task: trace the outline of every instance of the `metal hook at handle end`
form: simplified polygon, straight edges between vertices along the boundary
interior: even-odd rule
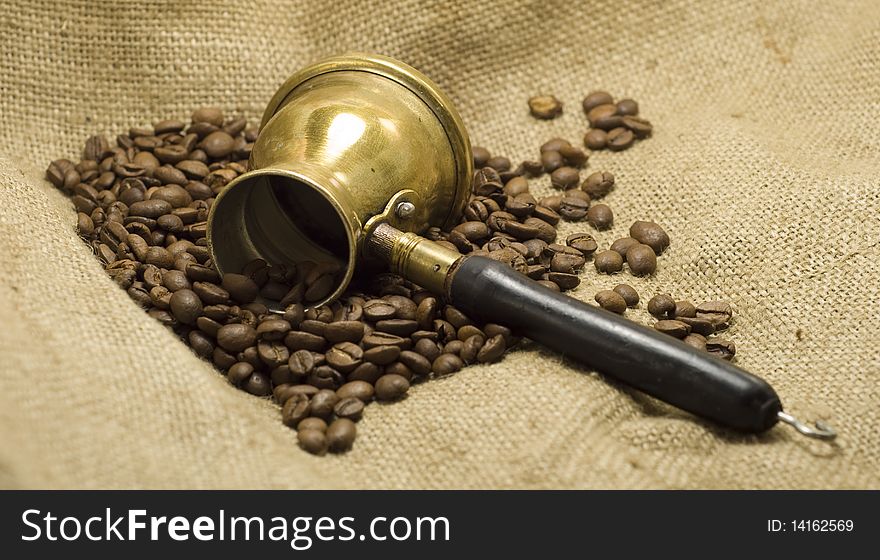
[[[800,421],[791,415],[780,410],[777,415],[779,420],[794,427],[800,434],[813,438],[823,440],[832,440],[836,438],[837,434],[833,428],[824,422],[818,421],[815,422],[815,427],[806,424]]]

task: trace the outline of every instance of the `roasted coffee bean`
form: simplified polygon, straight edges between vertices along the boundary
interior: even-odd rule
[[[676,319],[687,324],[691,327],[691,332],[705,336],[708,336],[715,333],[715,328],[711,321],[707,319],[696,317],[676,317]]]
[[[728,328],[733,313],[731,305],[723,301],[710,301],[701,304],[696,307],[696,317],[706,319],[712,323],[716,330],[722,330]]]
[[[374,332],[368,335],[365,335],[361,342],[365,350],[370,349],[374,347],[381,346],[393,345],[401,348],[406,345],[407,340],[401,337],[388,333]]]
[[[351,372],[362,363],[364,351],[357,345],[351,342],[340,342],[335,344],[326,352],[325,356],[328,364],[343,374]]]
[[[219,281],[219,275],[213,268],[198,264],[188,264],[185,271],[188,278],[192,281],[211,282],[215,283]]]
[[[417,303],[410,298],[408,293],[407,295],[392,294],[390,295],[385,295],[383,298],[394,306],[396,310],[394,318],[408,320],[417,320]]]
[[[548,173],[551,173],[563,166],[565,162],[564,159],[558,151],[549,150],[547,151],[542,151],[541,156],[541,161],[544,171]]]
[[[570,235],[566,239],[566,244],[571,247],[577,250],[585,257],[589,257],[597,250],[598,246],[592,235],[585,233],[575,233]]]
[[[576,187],[580,179],[578,169],[574,167],[563,166],[556,169],[551,173],[551,186],[557,189],[566,190]]]
[[[511,179],[504,185],[503,192],[509,196],[515,197],[521,194],[525,194],[529,192],[529,186],[527,178],[520,176]]]
[[[627,303],[623,296],[612,290],[602,290],[595,295],[594,300],[603,308],[614,313],[621,314],[627,309]]]
[[[665,231],[657,224],[653,222],[643,221],[635,221],[629,229],[630,236],[638,241],[651,247],[657,255],[661,254],[670,244],[669,238]]]
[[[558,151],[568,165],[576,168],[580,168],[584,166],[588,159],[588,155],[581,149],[575,146],[562,146]]]
[[[644,119],[634,116],[624,116],[622,119],[622,125],[628,129],[638,138],[643,138],[649,136],[652,132],[653,128],[651,123]]]
[[[456,353],[451,353],[447,352],[440,355],[432,362],[432,370],[435,375],[440,376],[450,375],[451,374],[461,370],[464,365],[464,363]],[[460,343],[460,341],[455,341]]]
[[[640,300],[639,295],[633,287],[627,284],[619,284],[612,289],[621,296],[625,300],[627,307],[633,308],[637,306]]]
[[[280,342],[273,342],[262,340],[257,343],[257,353],[264,364],[271,369],[283,365],[287,365],[287,362],[290,358],[290,352],[284,344]]]
[[[491,156],[490,152],[486,149],[475,145],[472,149],[473,160],[474,162],[474,167],[477,169],[484,167],[487,162]]]
[[[423,356],[431,362],[441,353],[438,344],[434,341],[426,338],[418,340],[414,345],[413,350]]]
[[[509,170],[511,166],[511,163],[509,159],[503,156],[493,156],[488,160],[486,165],[491,168],[495,169],[496,171],[501,172]]]
[[[399,360],[417,375],[426,376],[431,372],[431,362],[419,353],[412,351],[404,351],[400,353]]]
[[[242,388],[251,395],[258,396],[268,396],[272,394],[271,382],[265,373],[258,371],[253,373],[247,381],[243,384]]]
[[[625,258],[627,253],[629,249],[640,244],[638,241],[630,237],[620,238],[616,240],[611,244],[610,249],[611,250],[616,252]]]
[[[298,430],[317,430],[322,432],[326,431],[328,426],[326,421],[324,419],[312,416],[302,419],[299,423],[297,427]]]
[[[734,342],[724,339],[714,338],[712,339],[708,339],[706,345],[706,350],[711,354],[725,360],[732,360],[736,353],[736,348]]]
[[[567,140],[559,137],[555,137],[547,141],[541,145],[539,149],[541,153],[548,151],[559,151],[561,148],[571,146],[571,143]]]
[[[517,195],[511,200],[509,200],[506,206],[506,210],[518,218],[523,219],[533,214],[537,205],[536,199],[530,193],[522,193]]]
[[[333,414],[333,409],[340,399],[334,390],[326,389],[321,389],[311,398],[310,405],[310,415],[321,418],[326,420]]]
[[[542,218],[537,217],[540,206],[536,209],[535,214],[530,218],[526,218],[523,224],[534,229],[538,233],[533,237],[547,243],[553,243],[556,239],[556,228]]]
[[[336,418],[326,430],[326,440],[329,451],[333,453],[338,453],[350,450],[356,437],[356,428],[354,422],[346,418]]]
[[[675,317],[676,303],[674,299],[669,294],[658,294],[651,298],[647,305],[647,309],[650,314],[659,319],[667,318],[671,319]]]
[[[185,274],[177,270],[168,270],[161,274],[162,283],[169,291],[174,292],[183,289],[192,289],[191,283],[190,283]],[[153,281],[152,274],[148,280],[148,278],[145,270],[145,281]],[[215,305],[213,303],[200,298],[206,305]],[[147,265],[155,270],[159,269],[152,265]]]
[[[609,274],[620,272],[623,267],[623,259],[620,254],[615,251],[608,250],[597,253],[594,257],[594,264],[598,272]]]
[[[169,213],[172,209],[172,205],[165,200],[157,199],[152,199],[133,203],[129,208],[129,213],[134,216],[141,216],[155,219],[161,216]]]
[[[339,321],[327,325],[324,330],[323,336],[331,343],[344,342],[348,342],[355,343],[360,342],[364,335],[364,324],[359,321]]]
[[[607,135],[607,149],[614,151],[621,151],[626,149],[633,145],[635,138],[635,136],[632,131],[621,126],[619,126],[610,130]]]
[[[197,318],[202,314],[203,306],[202,302],[196,293],[188,289],[182,289],[175,292],[171,295],[169,305],[174,316],[179,322],[190,325],[195,324]],[[229,350],[224,343],[220,345]]]
[[[589,224],[598,230],[602,230],[609,229],[613,224],[613,213],[610,207],[604,204],[598,204],[589,208],[586,215],[586,218]]]
[[[318,455],[324,455],[328,449],[329,444],[325,432],[314,429],[308,430],[297,430],[297,436],[298,442],[302,449],[311,454]]]
[[[299,327],[302,331],[310,333],[318,336],[323,337],[328,324],[322,321],[313,319],[306,319],[301,322]]]
[[[416,313],[416,320],[420,328],[426,330],[430,330],[434,320],[437,317],[439,309],[439,303],[436,297],[429,296],[422,300],[418,305]]]
[[[596,128],[591,128],[585,133],[583,141],[585,146],[591,150],[601,150],[605,148],[607,144],[607,134],[604,130]]]
[[[290,323],[279,317],[271,317],[261,321],[256,330],[258,335],[262,340],[273,341],[279,341],[283,339],[291,329]]]
[[[342,374],[331,366],[325,365],[321,365],[314,368],[312,372],[306,377],[306,383],[321,389],[331,389],[335,390],[343,384],[345,380]]]
[[[193,111],[191,118],[192,123],[208,123],[218,127],[222,126],[224,121],[224,115],[221,109],[214,107],[202,107]]]
[[[366,302],[363,307],[364,316],[370,321],[376,321],[394,318],[397,309],[390,303],[384,300],[375,299]]]
[[[344,384],[337,391],[337,396],[341,399],[352,397],[357,398],[365,403],[369,402],[373,399],[374,393],[373,385],[364,381],[359,381],[355,380]]]
[[[531,115],[537,118],[547,120],[555,118],[561,114],[563,107],[562,102],[552,95],[540,95],[529,98],[528,104]]]
[[[554,283],[563,291],[572,290],[580,284],[580,279],[576,274],[559,272],[550,272],[547,276],[548,280]]]
[[[193,289],[206,304],[215,305],[228,303],[229,299],[229,293],[225,290],[213,283],[209,282],[193,282]]]
[[[373,363],[368,362],[364,362],[354,370],[348,374],[347,381],[353,381],[358,380],[368,382],[366,383],[374,384],[378,378],[382,375],[383,372],[381,367]]]
[[[446,343],[442,348],[442,352],[445,353],[460,354],[463,347],[463,341],[456,339]]]
[[[211,337],[199,330],[191,330],[187,337],[188,342],[195,353],[202,358],[209,359],[212,355],[215,347]]]
[[[550,269],[553,272],[560,272],[572,274],[576,271],[582,269],[586,261],[582,255],[574,255],[563,253],[557,253],[551,258]]]
[[[232,352],[239,352],[249,347],[254,345],[257,339],[257,333],[255,329],[249,325],[238,323],[233,323],[222,326],[217,334],[217,340],[219,345],[226,350]]]
[[[364,351],[363,358],[365,361],[378,365],[387,365],[397,360],[400,354],[400,347],[393,345],[380,345],[378,346],[374,346]]]
[[[378,401],[389,401],[398,399],[405,395],[408,390],[410,385],[406,378],[395,374],[386,374],[379,378],[375,385],[375,395]]]
[[[692,333],[683,338],[682,341],[696,349],[704,351],[707,350],[707,341],[705,337],[700,334]]]
[[[503,355],[506,349],[506,343],[504,337],[500,334],[488,338],[477,353],[476,357],[478,362],[483,363],[490,363],[498,361]]]
[[[667,334],[676,338],[682,339],[690,334],[691,328],[687,324],[677,320],[659,320],[654,326],[655,329],[665,334]]]
[[[206,152],[209,157],[216,158],[223,158],[228,156],[234,148],[235,140],[226,132],[218,130],[209,134],[200,142],[199,147]]]
[[[287,396],[282,408],[282,420],[285,425],[292,428],[296,428],[301,421],[310,415],[310,399],[306,394],[300,393],[295,393]]]
[[[596,107],[602,105],[606,105],[614,103],[613,98],[610,94],[604,91],[594,91],[587,95],[582,102],[582,106],[585,113],[588,114]]]
[[[482,334],[475,334],[463,341],[463,345],[460,354],[461,359],[467,364],[474,363],[476,362],[478,353],[485,343],[486,337]],[[439,355],[439,350],[433,359],[427,358],[425,359],[429,361],[429,370],[432,366],[431,362]]]
[[[690,301],[684,300],[676,301],[675,306],[674,314],[675,318],[683,317],[690,318],[696,318],[696,308]]]
[[[613,189],[615,181],[613,174],[609,172],[595,172],[588,176],[581,185],[581,189],[589,195],[593,199],[598,199],[605,196]]]
[[[354,397],[347,397],[339,400],[334,407],[334,412],[337,417],[348,419],[352,421],[357,421],[361,419],[365,405],[365,402],[358,398]]]
[[[376,322],[375,329],[380,332],[388,333],[402,337],[407,337],[420,328],[417,321],[413,320],[399,319],[389,319]]]
[[[313,370],[316,365],[316,362],[314,353],[308,350],[298,350],[292,353],[288,361],[288,366],[292,374],[300,378],[309,375]]]
[[[651,247],[640,243],[627,249],[626,260],[633,275],[638,276],[644,276],[653,274],[656,270],[657,263],[656,260],[656,255]]]
[[[569,221],[577,221],[583,219],[587,214],[589,206],[589,202],[579,197],[565,196],[562,200],[559,211],[561,217]]]

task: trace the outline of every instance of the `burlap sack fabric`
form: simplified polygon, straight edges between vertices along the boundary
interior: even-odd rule
[[[215,0],[105,3],[38,0],[0,5],[0,151],[0,486],[67,488],[814,488],[880,487],[880,339],[876,327],[880,317],[880,127],[880,11],[876,2],[501,2],[442,2],[227,3]],[[278,407],[235,390],[118,290],[74,231],[75,215],[69,203],[42,178],[49,159],[78,156],[83,139],[95,132],[114,133],[170,116],[186,118],[193,107],[211,103],[256,119],[275,89],[292,71],[323,56],[351,50],[379,52],[405,60],[432,76],[456,101],[475,143],[517,161],[536,156],[539,144],[556,135],[579,141],[587,125],[578,103],[586,92],[598,88],[638,99],[657,133],[625,153],[593,155],[588,168],[613,171],[619,186],[607,199],[617,215],[614,230],[597,234],[601,246],[622,235],[635,219],[654,219],[665,227],[674,241],[651,279],[605,277],[589,268],[574,296],[589,301],[597,290],[627,280],[646,298],[663,291],[694,301],[728,299],[738,310],[730,335],[739,348],[738,363],[773,383],[789,410],[804,417],[829,419],[841,433],[836,445],[812,442],[781,426],[762,436],[742,436],[702,422],[534,347],[513,353],[496,365],[469,368],[450,378],[417,386],[403,403],[369,406],[352,453],[316,458],[297,449],[294,432],[280,424]],[[562,118],[538,123],[527,114],[526,98],[539,92],[553,93],[567,104]],[[539,195],[550,192],[546,176],[532,187]],[[646,323],[645,307],[628,315]],[[565,223],[563,235],[586,227]]]

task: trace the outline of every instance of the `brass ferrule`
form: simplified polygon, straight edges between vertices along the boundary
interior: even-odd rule
[[[404,233],[386,224],[380,224],[368,241],[369,247],[374,254],[387,261],[390,266],[391,271],[399,274],[416,284],[437,294],[445,295],[447,284],[455,264],[462,256],[457,252],[410,232]]]

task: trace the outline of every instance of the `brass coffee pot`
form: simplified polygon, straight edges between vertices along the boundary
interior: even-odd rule
[[[782,420],[808,436],[830,440],[836,433],[824,424],[806,425],[784,412],[775,391],[758,377],[649,328],[548,289],[502,263],[480,256],[464,256],[417,235],[432,226],[448,228],[457,224],[469,196],[473,171],[471,147],[462,120],[445,94],[423,74],[401,62],[378,55],[350,54],[326,59],[293,74],[275,94],[263,115],[260,134],[253,147],[249,171],[228,184],[215,200],[208,219],[208,242],[214,264],[221,273],[240,272],[245,264],[259,257],[274,265],[309,261],[335,263],[345,271],[326,301],[340,297],[357,271],[371,260],[383,261],[395,272],[446,299],[474,319],[498,323],[664,401],[730,427],[749,432],[763,432]]]

